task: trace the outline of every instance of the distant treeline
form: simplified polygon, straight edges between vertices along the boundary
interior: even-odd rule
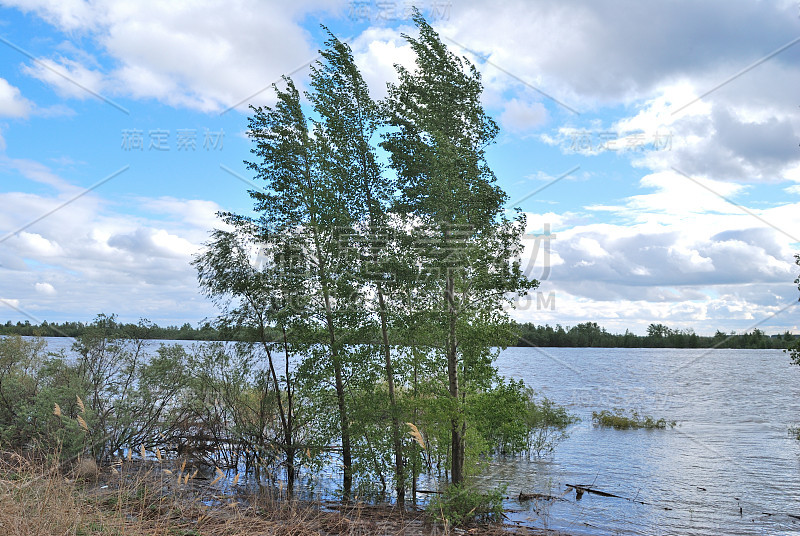
[[[565,347],[682,348],[721,348],[784,349],[798,336],[786,332],[780,335],[768,335],[757,328],[742,334],[718,332],[713,336],[700,336],[690,329],[672,329],[662,324],[650,324],[646,335],[637,335],[627,331],[623,334],[611,333],[594,322],[585,322],[572,327],[541,325],[530,323],[516,324],[516,337],[511,346]],[[251,340],[251,335],[235,329],[215,326],[208,322],[202,323],[196,328],[187,323],[180,326],[169,326],[163,327],[142,320],[138,324],[115,323],[115,328],[120,336],[147,339],[176,340],[220,341]],[[45,337],[81,337],[92,324],[79,322],[50,323],[44,320],[39,326],[28,321],[13,323],[9,321],[0,325],[0,335],[40,336]],[[267,337],[275,341],[280,340],[280,333],[277,329]]]
[[[181,326],[170,326],[162,327],[146,321],[141,321],[137,324],[116,322],[111,324],[110,329],[120,337],[127,338],[172,340],[195,340],[208,341],[237,340],[235,333],[218,328],[207,322],[202,324],[197,328],[192,327],[189,323],[185,323]],[[70,337],[77,338],[83,336],[90,327],[92,323],[74,322],[52,323],[45,321],[38,325],[32,324],[28,321],[13,323],[9,321],[4,324],[0,324],[0,335],[11,335],[53,337]]]
[[[768,335],[757,328],[743,334],[716,332],[714,336],[700,336],[691,329],[672,329],[662,324],[649,324],[646,335],[636,335],[627,330],[624,334],[611,333],[594,322],[587,322],[570,327],[544,325],[540,326],[531,323],[519,324],[517,346],[558,347],[580,347],[665,348],[703,348],[784,349],[797,337],[787,331],[781,335]]]

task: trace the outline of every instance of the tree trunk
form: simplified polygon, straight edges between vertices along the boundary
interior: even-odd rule
[[[352,486],[352,469],[351,446],[349,426],[343,381],[342,367],[340,357],[330,305],[330,297],[327,282],[323,282],[323,290],[326,313],[326,322],[331,345],[332,359],[334,370],[341,431],[343,466],[343,499],[348,500],[351,494]]]
[[[450,397],[455,401],[455,413],[451,418],[451,484],[460,484],[463,480],[464,453],[463,428],[462,424],[459,394],[457,363],[456,314],[454,291],[454,275],[448,270],[446,282],[446,293],[448,325],[447,342],[446,348],[449,386]]]
[[[405,475],[402,451],[402,445],[400,433],[400,427],[396,400],[393,367],[392,363],[391,352],[388,336],[388,322],[386,310],[386,306],[383,294],[382,286],[378,283],[377,290],[380,312],[382,338],[384,347],[386,374],[390,401],[390,409],[392,417],[393,437],[395,456],[395,485],[397,493],[397,503],[400,508],[404,508],[405,494]]]
[[[287,494],[289,498],[293,497],[295,478],[296,480],[296,470],[294,461],[295,455],[295,449],[290,447],[286,451],[287,473]]]

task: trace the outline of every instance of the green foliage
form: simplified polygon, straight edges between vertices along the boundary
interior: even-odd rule
[[[24,443],[32,432],[29,418],[33,412],[32,405],[42,389],[37,372],[44,360],[45,342],[41,339],[26,340],[19,336],[0,337],[0,441],[6,444],[18,445]]]
[[[234,332],[220,330],[208,322],[204,322],[196,328],[187,323],[180,326],[160,326],[148,323],[148,329],[142,332],[140,324],[127,323],[115,323],[114,329],[122,337],[136,336],[143,339],[176,340],[237,340],[238,334]],[[45,320],[38,324],[32,324],[28,321],[13,323],[9,320],[4,324],[0,324],[0,335],[18,335],[30,337],[81,337],[92,327],[92,323],[69,321],[60,323],[56,322],[49,322]]]
[[[557,405],[545,397],[537,400],[536,393],[521,381],[511,380],[507,382],[502,381],[492,388],[470,399],[468,413],[471,421],[480,433],[491,452],[510,455],[523,453],[538,456],[552,452],[558,442],[567,437],[567,428],[578,421],[577,417],[571,414],[563,407]]]
[[[437,522],[441,522],[447,527],[457,527],[475,523],[501,522],[503,517],[503,500],[506,490],[506,485],[488,492],[479,492],[463,485],[450,485],[442,493],[433,497],[429,503],[426,510],[431,519]]]
[[[516,335],[511,344],[519,346],[563,347],[656,348],[750,348],[756,349],[769,348],[783,349],[793,340],[797,345],[797,340],[793,335],[785,333],[781,336],[769,336],[757,328],[750,332],[728,334],[718,331],[713,337],[697,335],[692,329],[675,329],[659,324],[651,324],[648,328],[648,334],[644,336],[636,335],[627,330],[624,334],[610,333],[594,322],[587,322],[571,327],[543,325],[537,325],[530,323],[518,324],[510,330]]]
[[[525,416],[528,429],[528,438],[527,451],[537,456],[552,453],[558,443],[568,437],[567,428],[581,420],[575,415],[569,413],[565,407],[559,406],[545,396],[539,400],[535,399],[533,391],[529,391]]]
[[[663,418],[656,420],[654,417],[647,415],[640,416],[636,410],[631,410],[627,416],[624,410],[616,407],[613,412],[606,410],[599,412],[593,412],[592,417],[593,421],[597,426],[606,427],[610,427],[621,430],[628,429],[664,429],[676,426],[676,422],[672,421],[668,422]]]
[[[793,364],[800,365],[800,339],[795,339],[786,350],[790,354],[790,358]]]
[[[789,346],[787,350],[790,354],[791,359],[794,364],[800,365],[800,338],[795,338]],[[796,264],[800,267],[800,254],[795,255]],[[800,276],[794,280],[794,283],[798,285],[798,290],[800,290]]]
[[[513,305],[513,299],[538,286],[538,282],[526,279],[517,260],[526,223],[521,213],[512,219],[505,214],[506,193],[496,185],[496,178],[486,160],[486,149],[498,135],[498,125],[486,114],[481,101],[483,88],[480,73],[470,61],[454,55],[416,9],[412,17],[419,31],[418,37],[405,36],[416,57],[414,69],[397,66],[399,84],[391,84],[384,107],[387,126],[381,145],[389,154],[390,166],[397,175],[398,196],[393,204],[401,235],[406,235],[408,248],[412,253],[409,283],[409,321],[427,324],[431,351],[447,374],[445,385],[449,401],[440,400],[450,424],[450,474],[453,484],[463,481],[469,419],[465,400],[484,391],[495,377],[491,363],[496,355],[497,328],[509,324],[505,308]]]
[[[44,342],[40,339],[23,340],[18,336],[0,339],[0,400],[0,437],[17,450],[36,447],[47,453],[57,452],[66,459],[87,452],[99,460],[105,459],[122,447],[143,444],[153,444],[169,432],[170,413],[178,402],[178,396],[186,384],[183,366],[185,355],[182,348],[162,346],[154,355],[145,359],[142,339],[122,339],[113,316],[99,315],[72,347],[78,359],[69,359],[63,354],[44,355]]]
[[[520,417],[526,415],[528,403],[527,395],[521,382],[510,381],[502,382],[494,388],[471,398],[468,409],[468,418],[476,427],[489,446],[502,454],[511,454],[526,451],[529,430],[527,421]]]

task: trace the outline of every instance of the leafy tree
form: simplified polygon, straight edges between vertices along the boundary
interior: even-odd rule
[[[789,351],[791,356],[792,361],[796,364],[800,365],[800,338],[795,338],[793,344],[789,347]],[[796,264],[800,267],[800,253],[795,255]],[[800,276],[794,280],[794,283],[798,285],[798,290],[800,290]]]
[[[5,443],[18,447],[23,447],[35,431],[29,421],[30,410],[29,405],[40,393],[42,386],[38,373],[45,359],[46,342],[41,338],[25,339],[18,335],[0,338],[0,438]]]
[[[59,370],[68,376],[74,372],[77,377],[79,391],[70,398],[80,397],[81,401],[73,415],[76,419],[79,415],[85,423],[87,448],[99,462],[122,448],[143,444],[149,446],[159,442],[161,437],[167,437],[171,434],[169,413],[177,402],[185,384],[185,365],[186,355],[182,347],[161,345],[154,356],[147,354],[144,338],[125,337],[117,330],[115,317],[100,314],[73,346],[78,358],[74,365],[63,361],[50,371]],[[142,332],[148,328],[147,321],[141,321],[140,326]],[[74,408],[72,400],[61,400]]]
[[[368,88],[355,64],[350,48],[329,32],[326,49],[321,52],[322,60],[312,66],[311,85],[313,90],[307,95],[320,119],[319,132],[324,135],[326,150],[321,153],[326,171],[336,177],[336,183],[346,186],[348,208],[354,225],[351,231],[354,240],[352,244],[360,254],[358,275],[362,293],[366,292],[374,297],[363,301],[367,304],[373,302],[380,328],[380,342],[391,422],[391,436],[394,453],[395,481],[398,503],[402,507],[405,495],[405,475],[392,349],[389,338],[390,324],[390,306],[387,292],[392,276],[391,258],[387,256],[391,231],[389,205],[394,186],[384,174],[373,142],[382,120],[377,104],[370,98]]]
[[[438,327],[441,344],[436,350],[444,354],[450,400],[451,478],[453,484],[463,482],[464,474],[466,422],[463,409],[464,383],[485,373],[485,366],[491,359],[491,352],[486,341],[493,327],[504,323],[503,305],[508,303],[507,293],[524,293],[537,285],[524,277],[518,263],[509,262],[519,250],[519,238],[525,227],[521,216],[511,222],[504,215],[505,194],[495,183],[495,177],[485,161],[485,149],[497,136],[498,126],[484,111],[480,101],[482,87],[480,74],[473,64],[452,54],[419,12],[415,10],[413,19],[419,30],[419,38],[405,36],[416,56],[416,68],[413,72],[397,65],[399,84],[390,86],[386,107],[390,129],[381,145],[389,151],[391,164],[398,176],[401,193],[396,208],[419,239],[416,251],[423,265],[430,268],[427,302],[434,307],[429,310]]]
[[[258,344],[259,348],[250,347],[249,352],[265,356],[269,373],[257,383],[262,386],[257,407],[250,407],[251,414],[257,415],[263,432],[266,425],[266,402],[274,407],[282,436],[275,442],[285,457],[288,492],[293,492],[297,469],[295,459],[299,449],[298,436],[302,428],[298,425],[296,401],[297,382],[289,363],[294,349],[289,333],[308,299],[305,297],[303,256],[293,234],[265,236],[266,230],[260,230],[256,224],[244,218],[227,214],[226,218],[236,231],[215,230],[204,252],[197,256],[194,262],[201,288],[223,311],[221,322],[252,334],[252,338],[246,342]],[[223,389],[227,392],[238,382],[230,381],[218,385],[210,378],[202,384],[213,390]],[[248,402],[239,396],[228,405],[234,412]],[[255,451],[263,456],[264,439],[258,431]],[[279,376],[276,352],[283,352],[283,369]],[[280,342],[272,342],[272,327],[277,327],[281,335]],[[251,255],[259,247],[260,266],[254,266]],[[241,363],[245,371],[251,368],[249,359]],[[225,361],[216,361],[209,364],[218,364],[227,370]],[[240,384],[246,383],[242,377]]]
[[[317,369],[331,368],[334,378],[344,466],[343,485],[345,496],[349,496],[352,485],[352,461],[350,423],[345,387],[345,370],[348,363],[349,339],[363,323],[364,309],[359,303],[358,282],[352,271],[358,267],[351,244],[353,223],[348,204],[353,185],[345,181],[346,174],[329,172],[331,147],[325,124],[308,120],[301,106],[299,93],[291,80],[285,77],[286,89],[275,88],[278,100],[274,108],[253,108],[253,115],[249,121],[249,134],[255,145],[251,152],[259,158],[247,166],[256,173],[257,178],[266,182],[266,190],[251,190],[257,213],[258,236],[268,243],[281,237],[291,237],[292,251],[303,256],[303,282],[308,300],[294,306],[307,325],[303,329],[311,338],[323,332],[325,338],[312,340],[325,345],[326,354],[316,356]],[[229,221],[246,221],[241,217],[229,215]]]

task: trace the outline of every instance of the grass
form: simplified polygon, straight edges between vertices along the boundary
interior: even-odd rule
[[[270,494],[235,495],[228,489],[224,492],[210,485],[210,480],[190,479],[177,484],[178,474],[193,474],[194,469],[186,468],[184,473],[179,462],[173,461],[172,474],[167,474],[158,463],[122,462],[83,476],[74,468],[66,468],[32,460],[12,452],[0,452],[0,534],[11,536],[45,535],[108,536],[247,536],[253,535],[296,536],[375,534],[413,534],[423,536],[451,532],[431,523],[425,512],[416,510],[401,512],[390,506],[371,506],[360,503],[326,504],[325,511],[317,504],[282,499]],[[482,534],[511,535],[520,533],[500,524],[482,529]]]
[[[603,427],[609,427],[620,430],[631,429],[664,429],[677,426],[675,421],[667,421],[664,418],[658,419],[648,415],[641,415],[635,410],[630,410],[626,416],[624,409],[615,408],[613,412],[606,410],[592,413],[592,420],[595,425]]]
[[[192,481],[178,486],[176,476],[139,465],[139,469],[119,467],[103,469],[95,478],[75,478],[76,471],[63,471],[34,462],[12,453],[1,453],[0,458],[0,532],[8,536],[47,535],[105,536],[203,536],[207,535],[240,536],[255,534],[291,534],[298,536],[318,534],[313,528],[336,514],[322,513],[312,506],[258,497],[246,506],[227,496],[221,496],[208,487]]]
[[[791,426],[788,428],[788,432],[789,436],[797,440],[800,440],[800,425],[796,426]]]

